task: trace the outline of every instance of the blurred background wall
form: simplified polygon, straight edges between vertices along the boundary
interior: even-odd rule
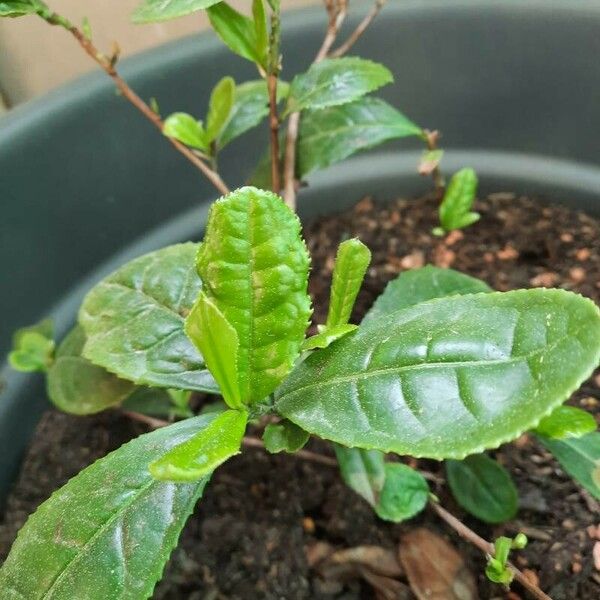
[[[3,110],[2,104],[12,106],[44,93],[78,75],[95,68],[93,64],[66,32],[58,28],[49,26],[37,17],[26,17],[17,19],[0,19],[0,97],[0,114]],[[205,13],[201,12],[182,18],[157,24],[135,25],[130,22],[129,16],[140,0],[46,0],[51,7],[78,25],[86,15],[90,21],[95,42],[99,49],[109,52],[113,41],[118,41],[124,57],[171,40],[206,29],[208,22]],[[283,0],[284,9],[288,10],[320,2],[320,0]],[[231,4],[241,10],[248,10],[250,3],[246,0],[231,0]]]

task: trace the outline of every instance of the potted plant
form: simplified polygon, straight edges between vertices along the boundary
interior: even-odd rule
[[[125,263],[86,293],[77,324],[56,349],[47,321],[17,332],[9,361],[19,370],[47,372],[49,398],[64,411],[84,416],[119,407],[127,416],[157,428],[95,462],[46,501],[24,526],[0,573],[3,589],[18,597],[146,597],[151,594],[183,526],[214,470],[247,445],[329,464],[333,458],[302,449],[311,435],[333,443],[342,478],[384,521],[403,522],[430,506],[432,511],[487,555],[486,576],[506,586],[515,578],[536,597],[547,597],[533,580],[508,561],[509,551],[526,546],[524,534],[484,541],[442,507],[426,480],[437,475],[416,468],[416,459],[446,460],[446,480],[460,507],[484,521],[495,524],[513,518],[517,507],[516,491],[505,468],[483,453],[531,431],[591,495],[598,495],[594,458],[598,442],[592,415],[564,403],[598,365],[600,317],[595,304],[567,290],[492,291],[484,282],[437,266],[416,268],[392,281],[357,326],[350,323],[353,307],[372,258],[369,249],[355,237],[340,243],[333,265],[330,300],[315,307],[319,329],[306,338],[312,308],[307,286],[310,259],[294,209],[303,177],[387,139],[413,137],[426,145],[418,169],[433,178],[439,223],[426,232],[441,239],[439,264],[448,262],[461,230],[480,219],[473,209],[478,179],[472,168],[459,169],[445,185],[437,133],[420,127],[371,92],[391,82],[391,72],[381,64],[345,55],[384,6],[378,1],[345,41],[335,44],[348,8],[346,2],[327,2],[328,29],[311,65],[287,83],[280,80],[280,2],[255,0],[249,17],[221,2],[145,2],[134,15],[141,22],[169,18],[200,9],[208,11],[213,28],[229,49],[256,65],[260,79],[239,84],[226,75],[213,88],[205,120],[180,111],[163,118],[156,102],[145,103],[117,72],[118,55],[98,52],[88,23],[79,28],[38,0],[0,4],[2,16],[37,16],[67,31],[113,80],[120,91],[223,196],[211,206],[204,242],[171,245]],[[269,153],[253,176],[254,185],[231,192],[219,171],[221,149],[266,118],[270,133]],[[426,594],[412,553],[405,549],[390,567],[363,558],[346,561],[379,593],[404,589],[399,579],[402,566],[415,593]],[[213,405],[196,394],[221,394],[224,402]],[[449,587],[475,585],[453,573]],[[262,430],[262,440],[246,435],[248,426]],[[591,457],[584,466],[572,457],[579,452]],[[201,415],[193,416],[193,399],[202,403]],[[331,564],[331,551],[317,563]],[[418,256],[404,265],[418,267]],[[157,411],[176,423],[156,418]],[[374,211],[367,202],[359,211]]]

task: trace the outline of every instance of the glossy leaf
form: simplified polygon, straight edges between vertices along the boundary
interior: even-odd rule
[[[334,446],[342,477],[345,483],[367,501],[373,508],[378,504],[380,494],[385,482],[386,475],[385,471],[384,454],[376,450],[365,450],[358,448],[351,448],[335,444]]]
[[[548,416],[543,419],[536,428],[535,432],[546,437],[555,439],[576,438],[581,437],[596,430],[597,426],[594,416],[583,410],[575,407],[562,405],[558,407]]]
[[[600,500],[600,433],[594,432],[579,438],[570,438],[562,440],[552,439],[542,436],[538,437],[542,443],[555,457],[566,472],[596,498]]]
[[[227,76],[220,80],[211,93],[207,118],[206,133],[207,140],[210,142],[214,141],[220,134],[225,126],[230,116],[233,105],[235,92],[235,82],[231,77]]]
[[[470,168],[464,168],[453,175],[447,188],[442,202],[439,209],[440,220],[442,227],[445,231],[449,231],[465,227],[479,220],[480,214],[471,211],[476,196],[478,181],[477,176],[474,170]]]
[[[45,319],[31,326],[21,328],[16,331],[13,336],[13,346],[11,351],[8,356],[8,361],[13,369],[23,372],[47,371],[53,362],[55,344],[53,338],[53,322],[49,319]]]
[[[264,0],[252,0],[252,13],[256,35],[256,53],[261,57],[260,64],[267,64],[267,57],[269,46],[269,35],[267,17],[264,2]]]
[[[517,490],[508,472],[497,462],[484,454],[476,454],[459,461],[450,460],[446,462],[446,471],[448,483],[457,502],[467,511],[483,521],[490,523],[500,523],[514,518],[518,508],[518,495]]]
[[[87,337],[83,353],[85,358],[125,379],[144,385],[219,393],[218,387],[207,369],[201,356],[186,336],[183,327],[184,321],[199,293],[201,284],[193,266],[198,244],[187,243],[170,246],[143,256],[126,264],[95,286],[87,295],[80,311],[79,319]]]
[[[199,298],[186,319],[185,326],[186,334],[202,354],[208,368],[217,382],[226,403],[232,408],[239,408],[243,406],[238,377],[238,363],[239,341],[237,333],[233,326],[226,320],[223,314],[217,307],[204,293],[200,292]]]
[[[268,99],[268,94],[266,82],[261,80],[244,83],[235,87],[234,101],[229,120],[220,135],[217,144],[222,148],[241,135],[259,124],[269,114]],[[288,95],[289,84],[278,80],[277,92],[279,100],[283,99]]]
[[[182,112],[172,114],[165,120],[163,128],[163,134],[168,137],[173,138],[193,148],[201,150],[207,150],[209,142],[209,138],[201,122],[196,120],[193,116]]]
[[[302,177],[314,171],[341,161],[355,153],[375,146],[392,139],[422,135],[422,130],[394,108],[381,99],[370,97],[364,97],[354,102],[321,110],[305,112],[301,120],[298,144],[298,162],[297,166],[298,176]]]
[[[187,15],[200,10],[205,9],[220,2],[222,0],[144,0],[133,13],[132,18],[133,22],[138,23],[145,23],[163,21]]]
[[[221,413],[216,413],[213,420],[189,439],[171,449],[163,456],[151,463],[149,468],[152,475],[157,480],[183,483],[197,481],[207,476],[217,467],[231,457],[238,454],[247,423],[248,416],[246,411],[228,410]]]
[[[393,81],[392,73],[384,66],[372,61],[355,57],[343,57],[326,59],[320,62],[312,64],[306,72],[298,75],[292,81],[286,113],[297,112],[307,109],[315,110],[345,104],[353,101]]]
[[[0,17],[18,17],[36,13],[45,7],[44,3],[37,0],[5,0],[0,2]]]
[[[4,598],[71,600],[75,599],[104,600],[111,598],[134,600],[149,597],[162,572],[186,520],[203,491],[207,478],[193,484],[178,485],[154,481],[148,470],[148,463],[174,446],[186,441],[198,431],[211,423],[214,417],[206,416],[184,421],[139,437],[99,460],[72,479],[38,508],[21,530],[6,561],[0,570],[0,587]]]
[[[120,403],[133,393],[135,386],[132,382],[119,378],[101,367],[93,364],[82,356],[82,352],[85,342],[85,335],[81,327],[76,326],[65,338],[58,348],[56,358],[47,375],[47,389],[50,400],[61,410],[68,413],[79,415],[94,414]]]
[[[535,289],[501,293],[485,293],[432,300],[370,321],[328,348],[312,354],[296,367],[277,392],[276,407],[279,413],[311,433],[340,444],[433,458],[460,458],[509,441],[531,428],[560,404],[590,375],[600,359],[600,311],[591,301],[566,291]]]
[[[395,279],[388,283],[384,291],[377,299],[362,321],[364,323],[374,319],[417,304],[426,301],[442,297],[492,291],[490,287],[480,280],[450,269],[444,269],[428,265],[422,268],[407,271],[402,273]]]
[[[411,518],[423,510],[427,503],[429,496],[429,488],[427,482],[421,474],[408,466],[401,463],[386,463],[385,468],[385,481],[375,508],[376,514],[382,519],[394,522],[401,522]]]
[[[207,11],[212,27],[224,43],[236,54],[266,68],[265,58],[259,47],[259,37],[253,20],[237,11],[224,1],[210,7]]]
[[[267,451],[271,453],[277,453],[282,452],[294,453],[303,447],[307,442],[309,438],[309,434],[291,422],[285,420],[280,423],[274,424],[268,424],[265,428],[263,435],[263,440]]]
[[[340,244],[338,249],[333,273],[328,314],[325,327],[331,328],[348,324],[355,301],[362,284],[366,272],[371,260],[371,251],[359,240],[355,238],[344,241]]]
[[[301,347],[301,351],[306,351],[325,348],[334,342],[357,329],[357,325],[347,324],[339,325],[329,328],[325,327],[319,333],[304,340]]]
[[[212,204],[204,241],[199,250],[197,263],[206,294],[236,331],[239,342],[237,361],[239,387],[242,402],[246,404],[261,401],[269,395],[290,371],[299,352],[311,312],[307,286],[309,259],[306,247],[301,237],[299,220],[277,195],[246,186]]]

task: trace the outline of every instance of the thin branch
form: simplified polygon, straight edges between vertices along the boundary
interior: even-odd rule
[[[387,1],[388,0],[376,0],[370,11],[358,25],[355,30],[351,33],[346,41],[338,48],[330,54],[331,57],[336,58],[342,56],[347,53],[350,49],[362,35],[383,8]]]
[[[429,505],[437,514],[444,521],[464,539],[479,548],[484,554],[493,556],[495,551],[494,546],[489,542],[482,538],[435,501],[430,501]],[[515,579],[525,588],[538,600],[553,600],[547,595],[541,589],[530,581],[519,569],[509,562],[507,565],[511,570]]]
[[[49,24],[59,25],[68,30],[87,54],[97,63],[114,82],[121,94],[133,105],[162,133],[164,123],[158,114],[131,89],[118,73],[115,67],[115,61],[103,55],[85,35],[74,25],[59,15],[52,14],[47,16],[41,15]],[[189,148],[177,140],[168,137],[169,142],[185,157],[204,174],[207,178],[217,189],[223,195],[229,193],[229,189],[218,173],[211,168]]]
[[[279,194],[281,190],[281,170],[280,155],[279,132],[280,123],[278,111],[277,86],[280,67],[280,58],[279,54],[280,40],[280,4],[277,3],[272,6],[271,19],[271,28],[269,40],[269,55],[268,64],[267,83],[269,102],[270,146],[271,150],[271,171],[272,189],[275,193]]]
[[[444,178],[439,167],[437,165],[432,169],[431,173],[435,188],[435,190],[441,197],[445,186]],[[438,149],[437,143],[439,138],[439,131],[435,130],[431,131],[426,129],[424,131],[426,144],[429,151],[434,151]]]

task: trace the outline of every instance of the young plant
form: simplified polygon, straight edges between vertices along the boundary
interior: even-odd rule
[[[344,481],[370,504],[381,519],[397,522],[413,517],[431,501],[440,515],[442,510],[431,497],[425,476],[389,454],[447,461],[448,482],[460,505],[483,520],[496,523],[513,517],[517,508],[516,490],[504,468],[483,453],[533,430],[581,484],[600,497],[595,462],[580,467],[572,458],[593,435],[589,418],[561,406],[600,361],[600,312],[592,302],[568,291],[539,289],[497,293],[480,281],[453,271],[427,267],[404,274],[392,281],[360,324],[350,324],[354,303],[370,261],[370,251],[358,239],[346,240],[338,248],[327,319],[314,336],[305,338],[312,310],[307,288],[310,260],[293,207],[299,181],[307,174],[388,139],[417,135],[431,147],[432,137],[383,100],[367,95],[392,80],[387,68],[367,60],[341,57],[365,29],[364,21],[336,51],[332,49],[347,9],[347,1],[327,2],[329,29],[313,65],[286,84],[280,80],[280,2],[253,0],[249,17],[216,0],[146,0],[134,15],[137,22],[157,21],[206,9],[216,33],[232,51],[255,64],[261,79],[239,84],[225,76],[213,90],[204,121],[179,112],[164,120],[129,88],[116,71],[117,56],[106,57],[93,46],[89,27],[83,32],[38,0],[0,1],[0,16],[36,15],[68,30],[115,82],[121,91],[224,195],[212,205],[203,242],[174,244],[128,262],[95,286],[84,299],[75,329],[55,348],[46,326],[16,334],[11,363],[22,370],[46,370],[49,397],[60,409],[79,415],[115,408],[181,420],[139,437],[82,471],[42,505],[23,527],[0,573],[0,590],[14,598],[145,598],[150,595],[185,522],[215,469],[242,450],[249,423],[265,425],[263,442],[268,452],[301,452],[311,435],[332,442]],[[230,193],[217,171],[219,150],[267,117],[271,142],[266,179],[286,196],[255,187],[244,187]],[[444,229],[465,225],[474,195],[473,173],[467,187],[451,182],[444,200],[449,217],[441,221]],[[193,391],[221,395],[224,401],[193,417],[188,402]],[[490,568],[500,580],[507,563],[499,549]]]

